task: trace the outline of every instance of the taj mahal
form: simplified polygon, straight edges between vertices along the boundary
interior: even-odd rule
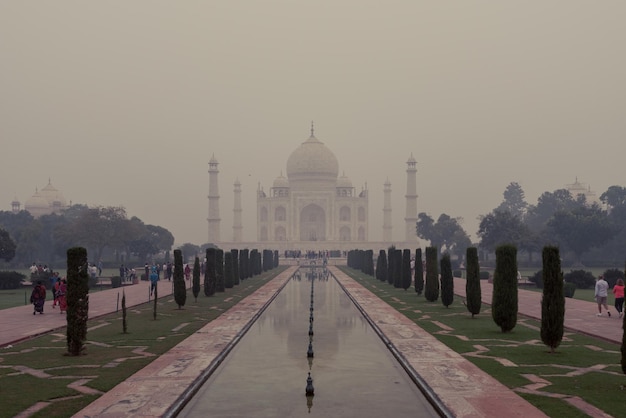
[[[282,251],[296,249],[306,251],[332,250],[345,251],[353,249],[386,249],[392,245],[404,248],[415,248],[419,243],[415,230],[418,215],[417,208],[416,161],[411,154],[407,162],[406,202],[404,222],[405,226],[404,241],[392,242],[391,184],[388,179],[384,184],[383,230],[382,241],[374,242],[368,240],[370,215],[368,206],[369,192],[366,186],[358,192],[348,177],[339,174],[339,162],[331,150],[315,136],[314,128],[312,124],[310,136],[291,153],[286,162],[286,177],[281,173],[274,181],[268,193],[259,185],[256,195],[256,243],[243,242],[241,195],[241,184],[237,179],[234,184],[233,227],[232,240],[225,241],[220,238],[219,175],[218,162],[214,155],[209,162],[208,225],[208,241],[224,248],[245,248],[261,245],[267,248]]]

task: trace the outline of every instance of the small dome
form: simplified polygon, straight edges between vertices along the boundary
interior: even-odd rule
[[[30,208],[35,209],[41,209],[43,208],[48,209],[50,206],[46,198],[44,197],[36,190],[34,195],[30,197],[30,198],[26,200],[25,205],[26,209],[29,210]]]
[[[45,198],[48,203],[48,206],[63,207],[67,206],[66,200],[62,193],[53,186],[52,186],[50,179],[48,185],[41,190],[40,195]]]
[[[340,177],[338,178],[336,187],[341,188],[353,188],[352,183],[350,179],[344,174]]]
[[[291,153],[287,161],[287,177],[290,182],[294,180],[298,181],[302,180],[307,181],[312,179],[336,181],[338,174],[338,161],[334,154],[320,141],[314,136],[312,132],[310,137]]]
[[[275,179],[273,184],[273,188],[289,188],[289,182],[287,178],[283,176],[282,171],[281,174]]]

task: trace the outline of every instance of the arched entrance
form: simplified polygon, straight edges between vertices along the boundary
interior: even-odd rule
[[[326,239],[325,233],[326,229],[325,212],[319,205],[311,204],[302,209],[300,216],[300,241],[325,241]]]

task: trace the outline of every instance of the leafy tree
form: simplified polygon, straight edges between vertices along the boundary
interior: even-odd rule
[[[549,220],[553,217],[554,213],[560,210],[571,210],[579,205],[567,189],[559,189],[552,192],[545,192],[538,198],[537,205],[530,205],[527,211],[526,224],[534,233],[539,233],[545,229]]]
[[[185,243],[179,247],[182,253],[184,261],[192,259],[197,256],[200,252],[201,251],[199,246],[189,243]]]
[[[193,272],[192,273],[192,291],[196,302],[197,302],[197,298],[200,290],[200,261],[198,256],[195,257]]]
[[[212,296],[215,294],[216,282],[216,267],[215,263],[216,255],[216,248],[207,248],[206,253],[206,261],[204,283],[204,292],[206,296]]]
[[[614,236],[618,232],[610,221],[605,213],[597,206],[581,206],[570,211],[561,210],[555,213],[552,219],[548,222],[548,226],[560,243],[574,253],[576,261],[580,264],[582,255],[594,247],[599,247]]]
[[[478,236],[481,239],[480,246],[488,250],[493,250],[498,246],[506,243],[518,245],[526,240],[531,235],[529,230],[519,217],[515,216],[507,211],[502,212],[497,210],[487,215],[482,217],[479,225]]]
[[[542,301],[541,332],[540,331],[542,341],[550,348],[552,354],[562,341],[564,330],[565,300],[563,290],[563,275],[561,268],[559,250],[557,247],[545,246],[542,253],[543,261],[543,281],[544,283]]]
[[[74,356],[80,355],[84,349],[84,341],[86,340],[89,302],[88,288],[87,253],[86,249],[81,247],[74,247],[67,250],[67,290],[66,294],[67,304],[67,326],[66,330],[67,334],[67,342],[68,354]]]
[[[449,307],[452,303],[454,298],[454,284],[450,256],[447,252],[442,257],[440,261],[441,273],[441,296],[442,302],[445,307]]]
[[[426,300],[433,302],[437,300],[439,296],[438,262],[438,249],[435,247],[426,247],[426,270],[425,293]]]
[[[185,304],[186,300],[186,286],[184,276],[184,272],[182,252],[179,248],[174,251],[174,268],[173,277],[174,295],[175,301],[178,306],[178,309],[182,309]]]
[[[457,246],[461,252],[464,252],[465,248],[471,241],[469,237],[461,226],[462,218],[452,218],[446,214],[441,214],[436,222],[427,214],[423,212],[418,215],[418,220],[416,224],[416,232],[418,237],[430,241],[432,247],[436,247],[438,251],[442,251],[444,248],[448,251],[456,251]]]
[[[376,278],[381,281],[386,281],[387,279],[387,259],[385,250],[380,249],[379,254],[377,261],[376,272]]]
[[[6,230],[0,228],[0,258],[6,261],[10,261],[14,258],[15,254],[16,246]]]
[[[517,250],[515,246],[507,244],[496,247],[496,265],[493,282],[492,307],[492,316],[495,323],[500,327],[502,332],[509,332],[515,327],[517,319],[518,307],[517,268]]]
[[[411,273],[411,253],[410,249],[404,249],[402,253],[401,279],[401,284],[402,288],[406,291],[411,285],[412,280]]]
[[[496,211],[505,212],[509,212],[513,215],[521,219],[524,217],[528,205],[525,200],[525,195],[521,186],[516,182],[511,182],[507,187],[503,193],[504,199],[502,203],[496,209]]]
[[[605,192],[601,194],[600,199],[602,203],[606,204],[609,209],[609,211],[614,208],[626,206],[626,187],[614,185],[609,187]]]
[[[421,295],[424,289],[424,275],[422,257],[422,252],[421,248],[417,248],[415,255],[415,269],[414,278],[415,290],[418,295]]]
[[[122,207],[95,207],[81,211],[78,217],[63,230],[59,232],[65,241],[84,246],[94,251],[94,259],[98,260],[102,258],[103,251],[107,248],[120,248],[124,247],[126,242],[131,240],[128,230],[128,222],[125,209]]]
[[[225,288],[229,289],[234,287],[233,273],[233,269],[232,252],[228,251],[224,253],[224,284]]]
[[[478,253],[478,249],[475,247],[471,247],[467,249],[466,258],[467,263],[466,276],[466,306],[468,310],[472,315],[472,318],[480,312],[482,301],[479,264]]]

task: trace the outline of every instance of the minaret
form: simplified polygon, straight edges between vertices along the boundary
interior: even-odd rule
[[[392,219],[391,196],[391,184],[388,177],[384,184],[384,196],[383,219],[383,236],[382,238],[383,242],[388,243],[392,242]]]
[[[12,213],[14,213],[15,214],[20,212],[21,206],[21,205],[16,196],[12,202],[11,201],[12,209]]]
[[[233,224],[233,242],[243,242],[242,235],[243,228],[242,223],[242,217],[241,194],[241,184],[237,177],[234,183],[234,206],[233,213],[234,211]]]
[[[416,161],[412,154],[407,162],[407,180],[406,203],[405,226],[405,242],[417,242],[416,225],[418,219],[417,204],[417,198],[416,175],[417,171],[416,166]]]
[[[219,174],[218,163],[213,154],[209,162],[209,189],[208,198],[209,202],[208,209],[208,243],[216,243],[220,242],[220,227],[219,204],[218,172]]]

